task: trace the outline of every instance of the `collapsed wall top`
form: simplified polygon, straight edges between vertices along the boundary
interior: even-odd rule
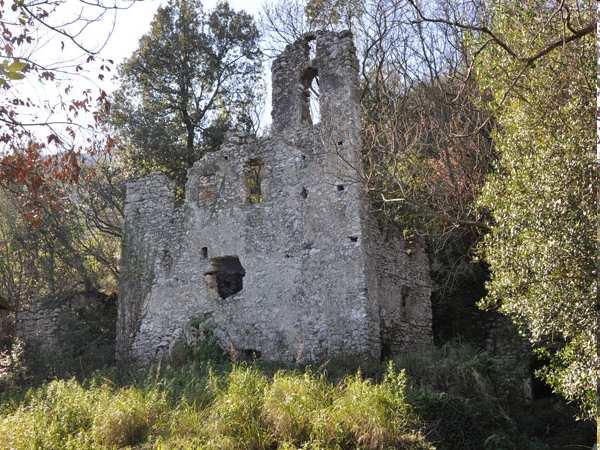
[[[272,130],[276,132],[299,127],[312,125],[316,118],[311,117],[310,106],[310,97],[316,94],[317,88],[320,93],[318,100],[321,123],[332,129],[360,130],[360,124],[355,122],[359,117],[358,66],[356,52],[351,33],[347,31],[339,32],[330,32],[321,31],[307,34],[294,43],[287,46],[280,56],[275,59],[272,65]],[[312,56],[311,47],[315,50]]]

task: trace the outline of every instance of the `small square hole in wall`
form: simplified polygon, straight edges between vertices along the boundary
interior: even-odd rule
[[[341,184],[339,184],[335,187],[338,189],[336,190],[340,192],[345,190],[345,186]]]
[[[202,247],[201,252],[202,258],[206,259],[208,256],[208,248],[206,247]]]
[[[356,236],[349,236],[350,241],[352,242],[356,242],[358,241],[358,237]]]

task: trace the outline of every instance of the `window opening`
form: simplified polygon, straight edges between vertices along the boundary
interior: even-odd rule
[[[250,362],[255,361],[261,358],[262,354],[260,351],[253,349],[243,349],[239,351],[239,359],[242,361]]]
[[[241,264],[237,256],[224,256],[222,257],[216,257],[211,259],[211,270],[205,273],[206,280],[208,289],[214,291],[220,298],[225,299],[239,292],[243,289],[243,278],[245,275],[245,270]]]
[[[306,124],[316,124],[320,122],[320,118],[319,97],[320,97],[319,86],[318,70],[316,66],[316,40],[311,40],[307,42],[308,50],[308,67],[306,67],[300,76],[300,81],[302,94],[301,117],[302,122]]]
[[[261,160],[257,159],[247,161],[245,169],[245,182],[247,195],[246,199],[247,203],[254,204],[263,202],[263,196],[261,184],[262,182],[262,176],[263,164]]]
[[[202,257],[206,259],[208,256],[208,248],[206,247],[202,247],[201,251]]]
[[[216,174],[207,174],[199,177],[198,184],[198,201],[202,204],[210,201],[216,198]]]

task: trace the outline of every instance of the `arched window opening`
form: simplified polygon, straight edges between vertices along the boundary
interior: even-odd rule
[[[302,94],[302,122],[306,124],[316,124],[320,122],[319,96],[320,96],[319,87],[318,68],[317,70],[315,57],[316,55],[316,41],[312,40],[307,42],[308,48],[309,63],[300,76],[300,82]]]

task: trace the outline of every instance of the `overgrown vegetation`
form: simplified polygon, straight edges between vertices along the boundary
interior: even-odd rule
[[[84,380],[53,380],[28,390],[12,389],[0,394],[0,448],[27,449],[102,449],[132,446],[161,449],[388,449],[422,450],[515,449],[559,449],[558,443],[590,443],[593,430],[589,424],[574,425],[569,419],[570,409],[556,401],[541,404],[544,412],[536,422],[535,406],[524,401],[518,385],[506,381],[502,361],[486,353],[456,343],[431,352],[416,353],[382,366],[380,373],[368,378],[359,373],[338,377],[306,368],[302,371],[283,370],[252,364],[231,364],[221,357],[200,362],[193,355],[217,354],[211,349],[188,353],[186,362],[179,366],[125,375],[106,370]],[[556,425],[558,433],[547,430],[546,423]]]
[[[485,304],[498,307],[531,336],[531,341],[546,356],[548,363],[541,373],[557,392],[579,403],[582,415],[592,418],[598,415],[596,392],[599,366],[597,343],[599,302],[598,297],[598,184],[600,180],[595,150],[596,132],[594,127],[596,79],[595,37],[590,34],[532,64],[514,59],[499,47],[487,47],[476,62],[477,79],[482,89],[492,93],[492,100],[487,104],[499,124],[493,135],[499,157],[496,169],[489,177],[479,202],[492,214],[492,229],[482,242],[483,255],[490,265],[492,275]],[[532,54],[560,32],[564,22],[551,16],[544,1],[524,5],[519,2],[502,4],[494,9],[494,29],[512,42],[513,49],[521,54]],[[574,25],[567,19],[569,28],[593,22],[595,15],[591,2],[580,2],[579,9],[573,11]]]
[[[163,448],[394,448],[493,449],[560,448],[561,443],[590,445],[589,425],[572,423],[576,412],[554,398],[523,402],[517,371],[488,353],[453,344],[396,360],[396,369],[369,380],[358,374],[339,380],[318,372],[273,372],[254,366],[229,366],[211,350],[194,350],[196,361],[213,359],[212,365],[192,363],[130,379],[107,372],[85,380],[53,381],[27,391],[15,390],[16,384],[33,380],[30,366],[21,363],[21,347],[13,339],[15,311],[47,296],[59,299],[66,291],[116,292],[124,178],[161,170],[177,180],[180,195],[188,166],[218,146],[231,128],[255,133],[260,69],[259,32],[251,17],[222,3],[207,13],[199,0],[174,0],[160,8],[137,53],[121,66],[121,89],[115,93],[110,111],[108,93],[85,90],[80,99],[73,93],[64,127],[49,120],[28,122],[32,103],[15,89],[21,77],[52,83],[65,75],[63,63],[43,68],[28,51],[29,43],[40,48],[37,30],[67,1],[39,2],[8,0],[0,15],[5,62],[0,63],[0,85],[7,95],[0,99],[0,309],[9,310],[0,333],[8,349],[0,364],[12,366],[11,374],[1,374],[0,448],[112,448],[130,445]],[[403,230],[405,239],[423,238],[432,257],[434,329],[438,345],[458,336],[484,347],[483,313],[474,306],[490,289],[485,306],[507,313],[541,349],[542,377],[566,398],[580,402],[580,415],[597,416],[598,333],[597,258],[597,204],[598,160],[593,156],[596,73],[594,45],[595,6],[592,1],[493,0],[453,1],[270,0],[265,3],[264,23],[271,55],[312,28],[353,29],[359,52],[366,182],[385,219]],[[50,29],[85,52],[90,64],[97,54],[63,25]],[[94,109],[94,139],[86,139],[80,113]],[[54,366],[70,367],[62,358],[82,349],[78,347],[62,355],[52,355]],[[121,146],[103,127],[108,117],[119,133]],[[86,333],[79,322],[62,324],[67,332]],[[102,2],[78,2],[108,12]],[[72,23],[98,21],[81,14]],[[478,244],[483,260],[472,261]],[[48,131],[40,136],[30,130],[40,126]],[[53,106],[37,106],[50,114]]]
[[[432,448],[419,432],[419,424],[405,398],[405,378],[403,373],[390,368],[380,383],[375,383],[357,374],[335,384],[310,373],[277,372],[271,379],[254,366],[235,365],[222,374],[189,366],[135,385],[118,386],[113,379],[99,375],[82,383],[73,380],[52,382],[21,395],[15,394],[3,402],[0,411],[0,447],[20,449],[37,448],[77,449],[88,448],[112,448],[133,445],[149,445],[155,448],[257,449],[284,448],[359,448],[370,449],[389,448],[428,449]]]

